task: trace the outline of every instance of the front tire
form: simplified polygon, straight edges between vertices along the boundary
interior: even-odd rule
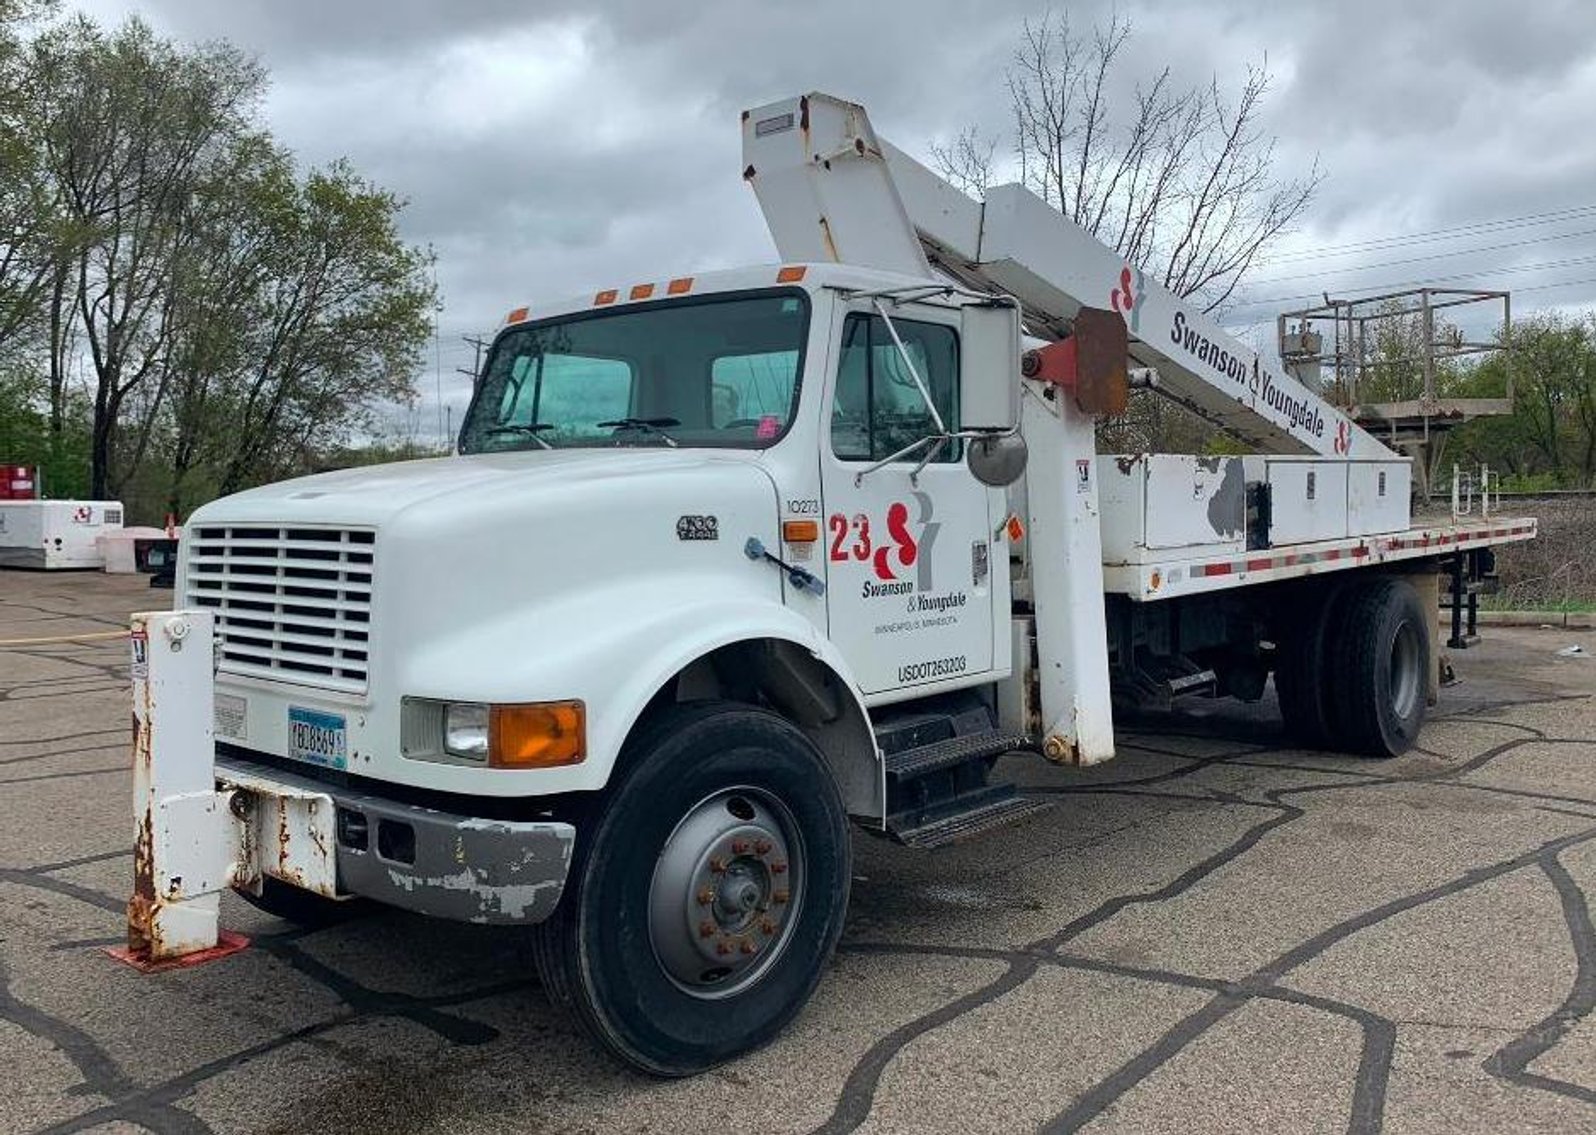
[[[824,759],[796,727],[770,712],[718,701],[670,708],[622,756],[623,773],[579,841],[564,895],[553,917],[534,929],[534,961],[551,999],[570,1008],[595,1039],[626,1063],[651,1074],[674,1077],[700,1072],[768,1042],[799,1012],[820,979],[843,926],[851,875],[851,844],[841,798]]]

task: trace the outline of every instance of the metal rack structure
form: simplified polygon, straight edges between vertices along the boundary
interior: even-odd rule
[[[1445,288],[1421,288],[1347,300],[1327,297],[1320,306],[1282,313],[1277,320],[1278,343],[1285,368],[1391,447],[1414,457],[1420,495],[1427,497],[1443,456],[1446,431],[1480,417],[1512,413],[1513,403],[1512,371],[1506,367],[1506,387],[1501,397],[1460,398],[1438,390],[1438,379],[1455,360],[1499,353],[1510,356],[1512,348],[1511,298],[1507,291]],[[1500,336],[1492,339],[1469,339],[1457,323],[1438,321],[1437,312],[1470,306],[1500,304]],[[1398,327],[1399,355],[1379,349],[1382,331]],[[1402,334],[1403,324],[1413,328],[1411,337]]]

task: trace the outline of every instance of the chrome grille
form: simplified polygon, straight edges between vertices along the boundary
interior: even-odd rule
[[[187,601],[216,611],[220,670],[350,692],[363,692],[367,685],[375,532],[369,529],[246,525],[206,526],[191,530],[187,553]]]

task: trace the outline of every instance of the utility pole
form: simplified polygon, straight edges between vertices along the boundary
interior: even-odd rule
[[[483,352],[488,345],[488,341],[476,336],[467,335],[462,336],[463,340],[475,349],[475,359],[471,368],[457,367],[458,372],[472,378],[474,384],[480,375],[480,371]]]

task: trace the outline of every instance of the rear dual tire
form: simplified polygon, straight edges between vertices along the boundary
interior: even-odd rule
[[[1430,621],[1414,587],[1398,577],[1381,577],[1349,581],[1302,612],[1281,637],[1275,677],[1277,693],[1289,735],[1304,747],[1338,750],[1379,758],[1399,756],[1415,745],[1427,708],[1431,654]]]

